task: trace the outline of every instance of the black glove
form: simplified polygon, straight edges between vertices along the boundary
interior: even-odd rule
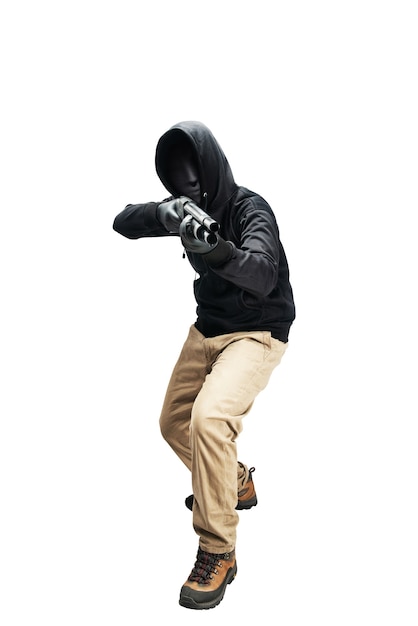
[[[183,202],[178,199],[171,199],[158,205],[156,211],[156,217],[163,227],[170,233],[178,233],[180,224],[184,216]]]
[[[214,232],[210,233],[190,215],[187,215],[182,221],[179,228],[179,232],[183,246],[188,251],[197,254],[204,255],[206,261],[213,266],[221,265],[231,258],[233,253],[233,244],[225,240]]]

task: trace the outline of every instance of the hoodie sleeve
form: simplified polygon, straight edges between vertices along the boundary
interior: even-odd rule
[[[118,214],[114,220],[113,229],[120,234],[130,239],[137,239],[145,237],[151,237],[168,236],[169,234],[158,220],[156,213],[159,202],[151,202],[142,204],[128,204],[122,212]]]
[[[284,261],[277,223],[271,208],[260,198],[252,198],[237,219],[238,224],[236,241],[228,242],[233,246],[228,260],[224,264],[212,266],[213,271],[220,276],[246,291],[258,296],[267,296],[277,285],[280,261]]]

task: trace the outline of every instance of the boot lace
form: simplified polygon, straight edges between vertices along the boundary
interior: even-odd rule
[[[221,559],[229,558],[229,553],[221,554],[212,554],[204,551],[199,548],[198,551],[196,561],[188,580],[192,582],[196,582],[200,584],[210,584],[211,580],[213,580],[213,574],[218,574],[218,569],[223,567]]]

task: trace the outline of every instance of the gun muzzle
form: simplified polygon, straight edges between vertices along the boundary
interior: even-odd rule
[[[210,245],[214,245],[217,241],[217,236],[215,232],[211,231],[210,232],[199,222],[195,218],[190,216],[191,218],[188,223],[194,237],[199,240],[207,243]]]
[[[185,212],[192,216],[204,229],[210,233],[216,233],[219,229],[219,224],[214,220],[204,211],[196,204],[190,199],[186,197],[181,197],[180,199],[183,203],[183,205]]]

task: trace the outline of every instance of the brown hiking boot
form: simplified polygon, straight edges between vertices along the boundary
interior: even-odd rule
[[[195,564],[187,580],[182,587],[180,593],[179,604],[184,607],[192,609],[209,609],[218,605],[223,599],[227,584],[230,584],[235,578],[237,571],[237,566],[235,556],[235,550],[222,554],[213,554],[204,551],[199,547]]]
[[[249,475],[247,481],[242,489],[238,493],[238,501],[236,506],[236,510],[242,510],[249,509],[257,505],[257,498],[255,490],[254,483],[252,478],[252,474],[256,469],[253,467],[249,469]],[[194,496],[192,494],[185,499],[185,504],[188,509],[191,510],[193,509]]]

